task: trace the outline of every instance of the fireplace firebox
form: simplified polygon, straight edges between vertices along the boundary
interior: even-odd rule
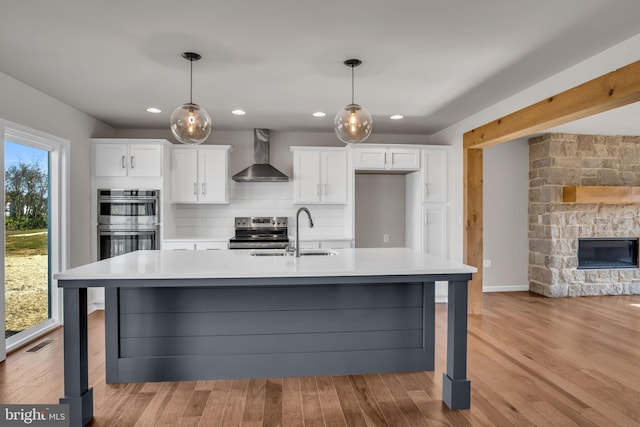
[[[638,268],[638,238],[582,238],[578,240],[578,269],[603,269],[626,268]]]

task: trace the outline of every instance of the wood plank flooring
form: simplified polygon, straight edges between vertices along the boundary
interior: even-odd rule
[[[469,375],[472,382],[471,410],[449,411],[441,401],[442,373],[445,369],[446,345],[446,305],[437,305],[436,368],[434,372],[317,377],[256,379],[105,385],[104,360],[104,312],[92,313],[89,324],[89,380],[94,389],[94,426],[436,426],[640,426],[640,296],[595,297],[550,299],[524,292],[484,294],[483,314],[469,316]],[[35,353],[25,352],[38,341],[10,355],[0,366],[0,403],[56,403],[63,392],[62,364],[62,329],[41,338],[54,341]]]

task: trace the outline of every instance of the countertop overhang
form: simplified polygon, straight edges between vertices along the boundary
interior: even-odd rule
[[[332,256],[287,257],[268,257],[250,256],[248,251],[241,250],[199,251],[138,251],[70,269],[54,276],[60,282],[59,287],[79,287],[78,281],[84,282],[80,287],[107,286],[110,280],[134,280],[138,282],[145,279],[161,280],[184,279],[242,279],[250,281],[257,279],[285,279],[351,277],[355,280],[362,277],[390,276],[468,275],[477,272],[476,268],[459,263],[434,257],[414,250],[403,248],[358,248],[333,250],[337,254]]]

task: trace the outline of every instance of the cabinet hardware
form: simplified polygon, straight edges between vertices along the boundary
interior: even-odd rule
[[[206,183],[202,183],[202,194],[205,195],[206,195]]]
[[[324,196],[328,196],[328,184],[324,184]]]
[[[136,167],[135,166],[134,156],[131,156],[130,160],[130,164],[132,169]]]
[[[195,195],[197,195],[197,182],[194,182],[193,193]]]
[[[321,196],[322,192],[321,188],[321,184],[318,183],[316,189],[316,194],[317,196]]]
[[[121,163],[123,169],[127,168],[126,167],[125,161],[125,157],[123,154],[122,158]]]

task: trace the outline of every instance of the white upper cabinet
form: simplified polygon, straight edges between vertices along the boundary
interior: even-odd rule
[[[424,218],[424,225],[423,252],[435,256],[446,259],[448,258],[448,249],[447,245],[448,239],[447,213],[448,207],[444,204],[437,204],[435,205],[425,205],[423,212]]]
[[[378,170],[411,171],[416,171],[420,169],[420,150],[388,147],[356,147],[352,148],[355,158],[354,162],[355,170]]]
[[[99,177],[158,177],[162,176],[162,167],[163,145],[166,141],[148,142],[136,142],[124,140],[104,140],[94,140],[94,176]]]
[[[341,148],[315,149],[311,150],[292,147],[294,162],[294,203],[300,204],[304,203],[313,204],[346,204],[348,191],[348,154],[346,150]]]
[[[440,203],[448,201],[448,149],[427,149],[423,151],[423,175],[424,179],[423,192],[423,201],[426,203]]]
[[[171,203],[228,203],[228,157],[231,146],[193,147],[178,146],[171,149]]]

